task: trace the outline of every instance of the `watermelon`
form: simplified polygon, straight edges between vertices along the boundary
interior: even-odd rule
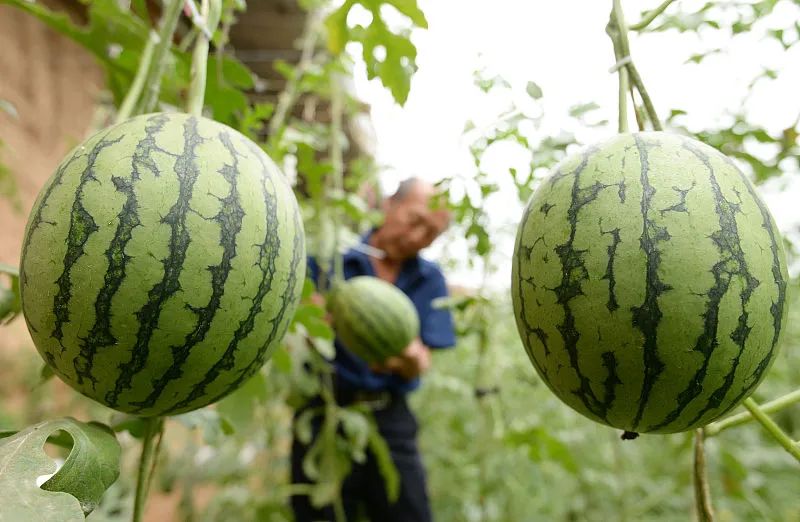
[[[114,409],[142,416],[175,414],[208,405],[239,387],[263,365],[286,331],[300,297],[305,270],[304,232],[295,197],[284,175],[257,145],[226,125],[189,115],[160,113],[135,117],[95,134],[71,152],[41,190],[26,227],[21,262],[21,292],[23,312],[33,341],[40,354],[62,380],[83,394]]]
[[[518,229],[512,267],[512,298],[517,326],[531,363],[547,385],[563,402],[590,419],[631,432],[671,433],[689,430],[719,418],[746,398],[763,379],[776,354],[786,314],[787,268],[781,238],[771,215],[750,182],[731,160],[716,150],[693,139],[662,132],[623,134],[570,156],[561,162],[530,198]]]
[[[419,334],[419,319],[415,307],[409,298],[395,286],[376,277],[368,276],[357,276],[334,285],[326,300],[326,307],[332,318],[333,329],[342,344],[350,351],[370,363],[381,363],[390,357],[399,355]]]

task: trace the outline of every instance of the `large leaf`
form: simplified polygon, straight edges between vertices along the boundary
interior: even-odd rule
[[[427,21],[416,0],[346,0],[343,5],[329,15],[325,22],[328,35],[328,47],[333,54],[341,54],[349,41],[358,42],[362,45],[362,55],[366,66],[369,79],[379,78],[385,87],[389,89],[396,101],[402,105],[407,100],[411,78],[416,71],[416,48],[409,38],[409,31],[393,32],[382,17],[382,6],[389,5],[410,19],[414,27],[427,28]],[[358,25],[351,28],[347,23],[348,14],[353,6],[359,3],[373,15],[368,27]]]
[[[205,104],[211,108],[214,119],[229,125],[233,125],[237,117],[243,117],[249,105],[248,99],[243,91],[252,88],[254,84],[252,73],[246,66],[234,58],[225,55],[220,65],[218,56],[209,56],[207,68],[207,81],[205,95]]]
[[[75,25],[65,13],[53,11],[38,3],[25,0],[0,0],[0,3],[7,3],[31,14],[58,32],[77,42],[92,53],[105,70],[107,78],[107,85],[113,94],[118,105],[128,91],[139,64],[140,58],[150,31],[149,25],[130,10],[122,7],[123,3],[112,0],[102,0],[84,1],[88,6],[88,23],[84,26]],[[172,104],[178,104],[182,92],[188,84],[190,57],[188,53],[173,52],[168,56],[169,62],[168,69],[176,72],[164,76],[161,91],[161,98]]]
[[[3,494],[0,522],[59,522],[80,521],[98,505],[103,494],[119,475],[120,447],[110,428],[98,423],[82,423],[70,418],[39,423],[0,441],[0,490]],[[43,447],[49,437],[62,429],[72,438],[73,446],[62,467],[40,487],[35,484],[38,477],[56,472],[56,463],[44,452]]]

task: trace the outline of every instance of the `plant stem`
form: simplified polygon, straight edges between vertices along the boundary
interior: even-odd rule
[[[317,28],[319,14],[313,12],[307,18],[302,38],[302,47],[300,59],[292,75],[288,80],[284,90],[280,93],[274,115],[271,117],[268,127],[268,133],[270,140],[279,131],[284,124],[290,110],[294,104],[298,93],[299,82],[310,65],[312,61],[315,46],[321,32]]]
[[[629,79],[641,96],[644,106],[652,125],[655,130],[664,130],[658,117],[651,99],[645,87],[642,79],[634,63],[630,57],[630,51],[628,37],[628,31],[625,25],[623,13],[620,0],[613,0],[613,6],[610,20],[605,30],[612,40],[618,65],[624,63],[624,67],[627,71]]]
[[[332,167],[332,188],[337,197],[344,197],[343,180],[344,174],[342,146],[343,138],[342,124],[343,108],[342,94],[338,76],[332,73],[330,80],[331,94],[331,108],[332,116],[330,132],[330,152]],[[339,250],[341,242],[341,212],[335,206],[332,210],[332,219],[334,226],[334,281],[344,281],[343,255]]]
[[[637,106],[635,96],[635,91],[632,85],[629,85],[631,101],[633,107],[638,130],[640,131],[644,131],[645,127],[644,117],[641,113],[640,108]]]
[[[150,68],[155,47],[158,40],[158,34],[151,30],[149,33],[147,41],[141,55],[140,62],[134,79],[117,113],[115,122],[118,123],[127,119],[133,115],[133,110],[142,93],[149,68]]]
[[[800,462],[800,444],[794,442],[761,408],[752,398],[748,398],[743,403],[755,419],[768,431],[770,435],[780,443],[786,451]]]
[[[625,133],[629,131],[628,124],[627,108],[628,74],[627,69],[624,67],[619,70],[619,91],[618,96],[619,110],[618,133]]]
[[[209,48],[209,40],[207,36],[201,32],[196,38],[193,54],[190,76],[190,85],[187,103],[187,112],[197,117],[202,116],[206,83],[208,54]],[[202,0],[201,9],[201,16],[207,24],[209,12],[209,0]]]
[[[147,113],[155,109],[159,98],[161,79],[165,69],[172,42],[172,36],[176,28],[183,4],[183,0],[165,0],[164,7],[158,33],[158,41],[155,45],[152,58],[145,83],[147,88],[136,109],[137,114]]]
[[[138,469],[134,508],[132,522],[141,522],[143,519],[144,511],[150,483],[149,479],[153,463],[157,456],[157,451],[154,450],[154,439],[159,436],[163,428],[163,418],[159,417],[143,418],[145,425],[142,450]],[[160,447],[160,444],[155,446],[156,450]]]
[[[646,12],[643,17],[641,21],[628,27],[632,30],[636,31],[640,31],[644,29],[659,15],[675,0],[664,0],[661,5],[654,9]]]
[[[713,522],[714,517],[710,494],[710,490],[707,477],[704,442],[704,435],[702,429],[696,429],[695,434],[694,459],[694,482],[696,507],[697,517],[700,522]]]
[[[210,42],[207,33],[213,34],[219,21],[221,6],[221,0],[202,0],[201,9],[201,15],[205,30],[197,35],[192,59],[190,87],[187,103],[187,112],[195,116],[202,116],[207,76],[208,55]]]
[[[645,87],[641,76],[632,61],[626,66],[627,68],[632,82],[642,99],[644,106],[652,125],[655,130],[659,131],[663,130],[663,126],[662,126],[652,101]]]
[[[704,428],[706,437],[715,436],[725,430],[754,420],[753,415],[749,412],[742,412],[717,422],[708,425]],[[800,389],[799,389],[760,406],[761,411],[766,414],[776,412],[796,403],[800,403]]]
[[[615,55],[618,64],[627,58],[627,54],[623,51],[621,43],[623,39],[612,36],[612,31],[617,35],[621,35],[627,32],[623,14],[619,0],[614,0],[612,9],[611,20],[607,29],[612,37]],[[625,66],[620,66],[617,72],[619,77],[618,106],[618,129],[619,133],[628,133],[627,97],[627,93],[629,86],[628,72]]]

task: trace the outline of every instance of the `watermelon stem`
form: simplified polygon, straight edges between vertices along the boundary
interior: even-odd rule
[[[207,75],[207,68],[210,39],[209,35],[215,31],[220,19],[221,11],[221,0],[202,0],[201,9],[202,21],[204,25],[203,29],[196,39],[191,66],[189,95],[187,101],[187,112],[195,116],[202,116]],[[192,5],[193,0],[187,2]]]
[[[694,461],[694,483],[697,518],[699,522],[713,522],[714,518],[713,507],[711,500],[709,483],[708,482],[706,461],[705,457],[704,432],[702,428],[695,430]]]
[[[628,36],[628,28],[625,24],[620,0],[612,0],[612,9],[610,19],[606,27],[606,32],[612,40],[617,61],[617,65],[611,71],[618,70],[620,77],[620,113],[619,124],[620,132],[627,132],[627,105],[623,97],[623,88],[627,89],[627,81],[629,80],[639,93],[646,112],[654,130],[659,131],[663,129],[652,101],[645,87],[642,79],[631,57]]]
[[[163,433],[163,417],[153,417],[143,418],[144,425],[143,443],[137,476],[137,481],[132,522],[140,522],[143,520],[144,510],[151,480],[160,446]],[[158,438],[158,443],[154,445],[155,438]]]
[[[772,420],[752,398],[748,398],[742,403],[753,416],[767,431],[787,452],[800,462],[800,444],[795,442]]]
[[[139,65],[133,81],[121,104],[114,122],[119,123],[131,117],[134,108],[140,97],[143,90],[148,71],[151,65],[155,47],[158,40],[157,32],[150,30],[147,41],[141,55]]]
[[[745,411],[741,413],[731,416],[720,421],[709,424],[704,428],[706,437],[716,436],[721,432],[727,429],[755,420],[753,416],[750,412]],[[780,411],[796,403],[800,403],[800,389],[759,406],[761,411],[766,414]]]
[[[154,46],[152,58],[144,83],[147,89],[137,105],[134,114],[143,114],[154,110],[159,99],[161,79],[166,68],[167,59],[172,43],[172,36],[175,31],[180,14],[184,3],[183,0],[165,0],[163,13],[160,21],[158,33],[158,41]]]
[[[610,20],[606,27],[606,31],[613,43],[614,52],[617,63],[612,70],[616,69],[619,77],[618,118],[618,129],[619,133],[624,133],[628,132],[627,98],[627,94],[629,87],[628,71],[625,65],[630,61],[630,57],[623,49],[623,43],[621,35],[627,32],[623,14],[619,0],[614,0]]]

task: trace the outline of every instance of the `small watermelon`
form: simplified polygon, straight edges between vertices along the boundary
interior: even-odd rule
[[[419,320],[415,306],[405,294],[392,284],[372,276],[358,276],[336,284],[327,297],[326,307],[332,318],[334,331],[339,339],[347,349],[370,363],[380,363],[393,356],[399,355],[419,333]]]
[[[513,260],[512,297],[518,330],[533,366],[552,391],[565,403],[590,419],[631,432],[671,433],[693,429],[719,418],[746,398],[763,379],[778,350],[780,332],[786,316],[787,267],[780,234],[768,210],[745,175],[722,153],[696,140],[660,131],[620,135],[564,159],[531,197],[519,226]]]
[[[160,113],[135,117],[95,134],[70,153],[42,189],[30,215],[25,234],[21,263],[21,294],[25,320],[38,351],[61,379],[82,393],[111,408],[143,416],[174,414],[208,405],[238,388],[261,367],[284,335],[299,300],[305,268],[304,232],[295,197],[284,175],[256,144],[229,127],[207,119],[183,114]]]

